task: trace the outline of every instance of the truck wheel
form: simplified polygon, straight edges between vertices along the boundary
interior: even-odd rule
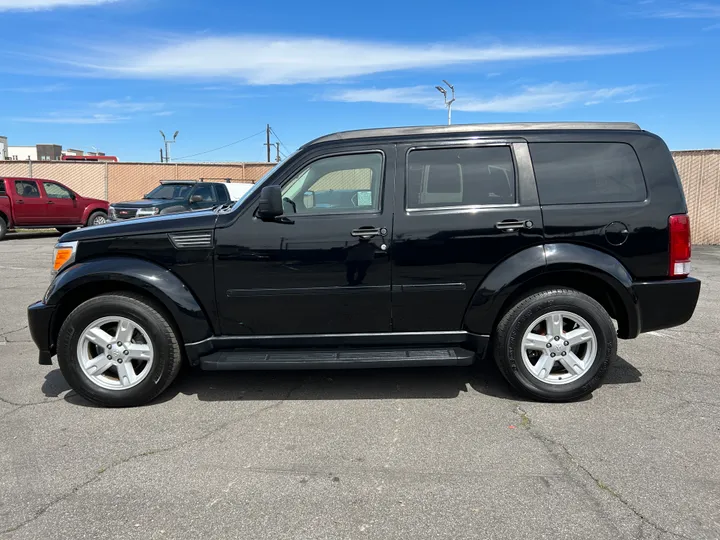
[[[102,225],[107,223],[107,214],[102,211],[94,211],[88,219],[87,224],[88,228],[90,226]]]
[[[496,363],[504,376],[512,386],[536,399],[556,402],[573,400],[589,394],[598,387],[616,355],[617,345],[616,332],[610,317],[603,307],[591,297],[572,289],[558,288],[537,292],[521,300],[507,311],[496,328],[493,351]]]
[[[58,361],[62,372],[69,385],[80,395],[90,401],[107,407],[126,407],[142,405],[152,400],[168,387],[178,374],[181,364],[182,355],[177,337],[167,318],[156,307],[139,296],[118,293],[98,296],[85,302],[72,311],[61,327],[57,341]]]
[[[6,235],[8,230],[7,223],[3,217],[0,217],[0,240],[2,240],[5,236]]]

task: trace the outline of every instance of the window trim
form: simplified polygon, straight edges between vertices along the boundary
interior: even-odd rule
[[[73,200],[72,196],[73,192],[68,188],[56,182],[50,181],[46,181],[42,181],[43,187],[46,197],[50,199],[61,200]],[[49,184],[57,186],[67,191],[70,196],[66,198],[67,197],[54,197],[49,194],[46,188],[46,184]]]
[[[532,162],[534,176],[537,189],[539,203],[541,207],[554,207],[584,205],[630,205],[647,204],[650,198],[650,194],[645,173],[642,162],[635,148],[630,142],[614,140],[571,140],[567,141],[554,141],[528,142],[528,149]],[[534,160],[532,157],[532,145],[553,145],[555,144],[592,144],[596,145],[603,144],[605,145],[616,144],[628,146],[631,150],[636,159],[641,175],[645,193],[643,199],[631,201],[592,201],[570,202],[556,202],[542,203],[539,184]]]
[[[520,207],[519,186],[519,169],[515,153],[514,144],[518,142],[514,140],[475,140],[461,141],[450,141],[446,144],[427,144],[420,146],[409,146],[405,153],[404,204],[404,211],[410,214],[426,212],[448,211],[457,210],[468,212],[472,212],[485,209]],[[513,165],[514,187],[514,196],[515,202],[498,204],[481,204],[441,205],[429,207],[411,208],[408,205],[409,181],[409,160],[411,152],[418,150],[444,150],[456,148],[461,149],[466,149],[490,147],[498,147],[504,146],[509,148]]]
[[[302,163],[300,167],[295,168],[289,175],[278,184],[282,189],[299,173],[313,164],[323,159],[337,157],[366,154],[379,154],[381,157],[381,171],[380,186],[378,200],[379,203],[378,208],[373,208],[369,210],[328,212],[323,212],[300,214],[290,214],[286,216],[292,219],[314,217],[358,215],[381,215],[383,212],[384,194],[386,174],[386,156],[384,151],[380,149],[373,149],[371,150],[360,150],[348,152],[338,152],[320,155],[308,161]]]

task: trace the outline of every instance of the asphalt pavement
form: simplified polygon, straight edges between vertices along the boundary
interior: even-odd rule
[[[297,539],[715,539],[720,538],[720,332],[720,248],[695,248],[694,275],[704,280],[696,316],[683,327],[643,335],[635,341],[620,341],[619,357],[604,385],[586,400],[565,405],[529,402],[511,391],[494,367],[351,371],[206,373],[187,371],[153,404],[135,409],[98,409],[70,391],[57,366],[40,366],[27,327],[25,306],[41,298],[49,282],[50,258],[57,234],[10,234],[0,245],[0,539],[185,539],[190,538]]]

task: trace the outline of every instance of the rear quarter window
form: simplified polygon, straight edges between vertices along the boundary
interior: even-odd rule
[[[566,204],[601,203],[635,202],[644,201],[647,196],[646,186],[639,160],[633,148],[627,143],[533,143],[529,144],[541,205]]]

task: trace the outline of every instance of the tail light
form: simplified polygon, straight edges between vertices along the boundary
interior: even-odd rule
[[[691,272],[691,244],[690,223],[688,215],[684,214],[670,216],[668,221],[669,231],[669,277],[685,277]]]

